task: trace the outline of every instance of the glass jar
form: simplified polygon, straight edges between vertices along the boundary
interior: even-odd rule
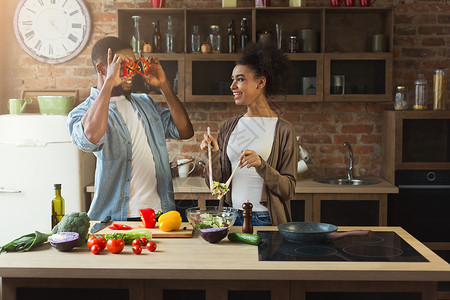
[[[166,41],[166,53],[175,53],[174,44],[175,39],[175,35],[172,18],[171,16],[168,16],[168,21],[166,35],[165,33]]]
[[[418,78],[415,82],[414,80],[415,90],[415,95],[413,109],[416,110],[420,110],[427,109],[427,81],[423,73],[418,74]]]
[[[436,69],[433,78],[433,110],[446,110],[447,92],[447,69]]]
[[[200,53],[201,49],[201,38],[200,34],[199,27],[198,25],[193,25],[193,30],[191,36],[191,52],[194,53]]]
[[[211,52],[214,53],[221,53],[222,47],[221,48],[222,41],[220,40],[222,40],[220,32],[220,27],[217,25],[212,25],[211,24],[210,29],[209,39],[211,47]]]
[[[408,109],[408,102],[406,96],[406,87],[404,86],[397,86],[396,89],[394,101],[394,109],[397,110],[404,110]]]

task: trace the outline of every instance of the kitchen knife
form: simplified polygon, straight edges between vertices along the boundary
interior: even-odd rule
[[[98,223],[97,223],[91,228],[90,233],[92,234],[97,232],[111,223],[111,216],[107,216],[104,220]]]

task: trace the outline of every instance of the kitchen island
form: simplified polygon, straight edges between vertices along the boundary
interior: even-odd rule
[[[339,231],[358,229],[366,229],[394,232],[425,258],[423,262],[399,262],[387,261],[383,262],[327,261],[259,261],[258,247],[246,244],[232,243],[225,239],[216,244],[209,244],[195,233],[193,238],[162,238],[154,239],[158,246],[157,251],[152,253],[145,251],[139,255],[132,254],[131,246],[126,246],[121,254],[112,254],[105,250],[100,255],[93,255],[86,246],[67,252],[59,252],[48,245],[44,245],[36,250],[26,253],[8,253],[0,256],[0,275],[3,279],[3,300],[24,299],[34,294],[34,299],[40,299],[37,295],[42,292],[56,290],[59,294],[66,289],[74,296],[79,291],[88,294],[92,294],[99,289],[104,293],[113,291],[118,300],[123,293],[123,299],[240,299],[255,296],[267,295],[271,299],[325,299],[319,297],[325,293],[343,293],[352,292],[361,293],[363,299],[367,293],[382,294],[379,299],[410,299],[433,300],[437,299],[437,281],[450,281],[450,265],[402,229],[398,227],[339,227]],[[255,227],[259,231],[274,231],[277,227]],[[239,231],[241,227],[233,227],[231,231]]]

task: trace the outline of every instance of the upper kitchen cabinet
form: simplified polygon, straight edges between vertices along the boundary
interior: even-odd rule
[[[142,40],[146,43],[152,45],[152,52],[155,52],[152,42],[155,29],[155,21],[159,21],[159,29],[161,37],[161,53],[144,53],[145,57],[153,56],[158,58],[174,91],[181,100],[184,100],[185,86],[184,88],[185,78],[185,61],[184,57],[185,47],[185,13],[183,9],[156,9],[118,9],[118,29],[119,37],[130,42],[135,31],[133,16],[140,16],[139,27]],[[163,97],[159,89],[145,85],[142,78],[139,78],[133,82],[133,92],[147,92],[155,101],[163,101]],[[168,54],[165,34],[168,28],[169,15],[173,25],[174,35],[173,52]],[[137,60],[140,56],[136,54]]]
[[[177,9],[122,9],[118,10],[119,36],[130,41],[134,31],[133,15],[138,15],[142,17],[140,26],[142,38],[147,42],[152,41],[154,29],[152,24],[155,20],[159,21],[164,46],[168,17],[172,17],[175,29],[175,54],[154,54],[162,60],[176,64],[174,74],[168,74],[172,78],[178,80],[178,95],[182,100],[192,102],[232,102],[230,87],[232,70],[240,54],[228,53],[227,32],[228,24],[233,20],[239,51],[239,37],[241,30],[241,21],[245,18],[247,22],[248,40],[252,42],[267,40],[277,43],[290,59],[292,72],[291,79],[288,83],[288,94],[273,100],[296,102],[348,101],[363,102],[392,101],[393,35],[393,14],[391,8],[354,7],[326,8],[295,8],[285,7],[251,8]],[[221,52],[203,54],[193,51],[191,36],[195,26],[200,31],[200,43],[207,43],[212,24],[217,25],[221,36]],[[291,51],[291,36],[297,37],[297,51]],[[276,39],[281,28],[281,40]]]
[[[393,40],[393,24],[392,9],[368,8],[348,8],[343,10],[334,8],[325,10],[325,31],[322,38],[324,45],[324,101],[391,101],[392,96]]]

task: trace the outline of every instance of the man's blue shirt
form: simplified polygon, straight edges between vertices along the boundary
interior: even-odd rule
[[[97,158],[95,177],[95,186],[94,197],[88,214],[92,220],[101,220],[110,215],[113,220],[127,220],[128,204],[130,193],[130,187],[132,152],[131,137],[127,127],[115,104],[110,102],[108,116],[108,126],[105,134],[98,143],[93,144],[86,137],[81,122],[82,118],[94,102],[100,91],[92,87],[90,96],[82,103],[69,113],[68,126],[72,141],[77,147],[86,152],[93,152]],[[180,139],[178,131],[171,117],[169,109],[160,107],[159,103],[144,94],[131,94],[130,101],[143,125],[154,159],[158,192],[161,199],[161,207],[164,212],[175,209],[172,180],[168,153],[166,145],[166,139]],[[148,178],[148,180],[155,180],[155,178]]]

